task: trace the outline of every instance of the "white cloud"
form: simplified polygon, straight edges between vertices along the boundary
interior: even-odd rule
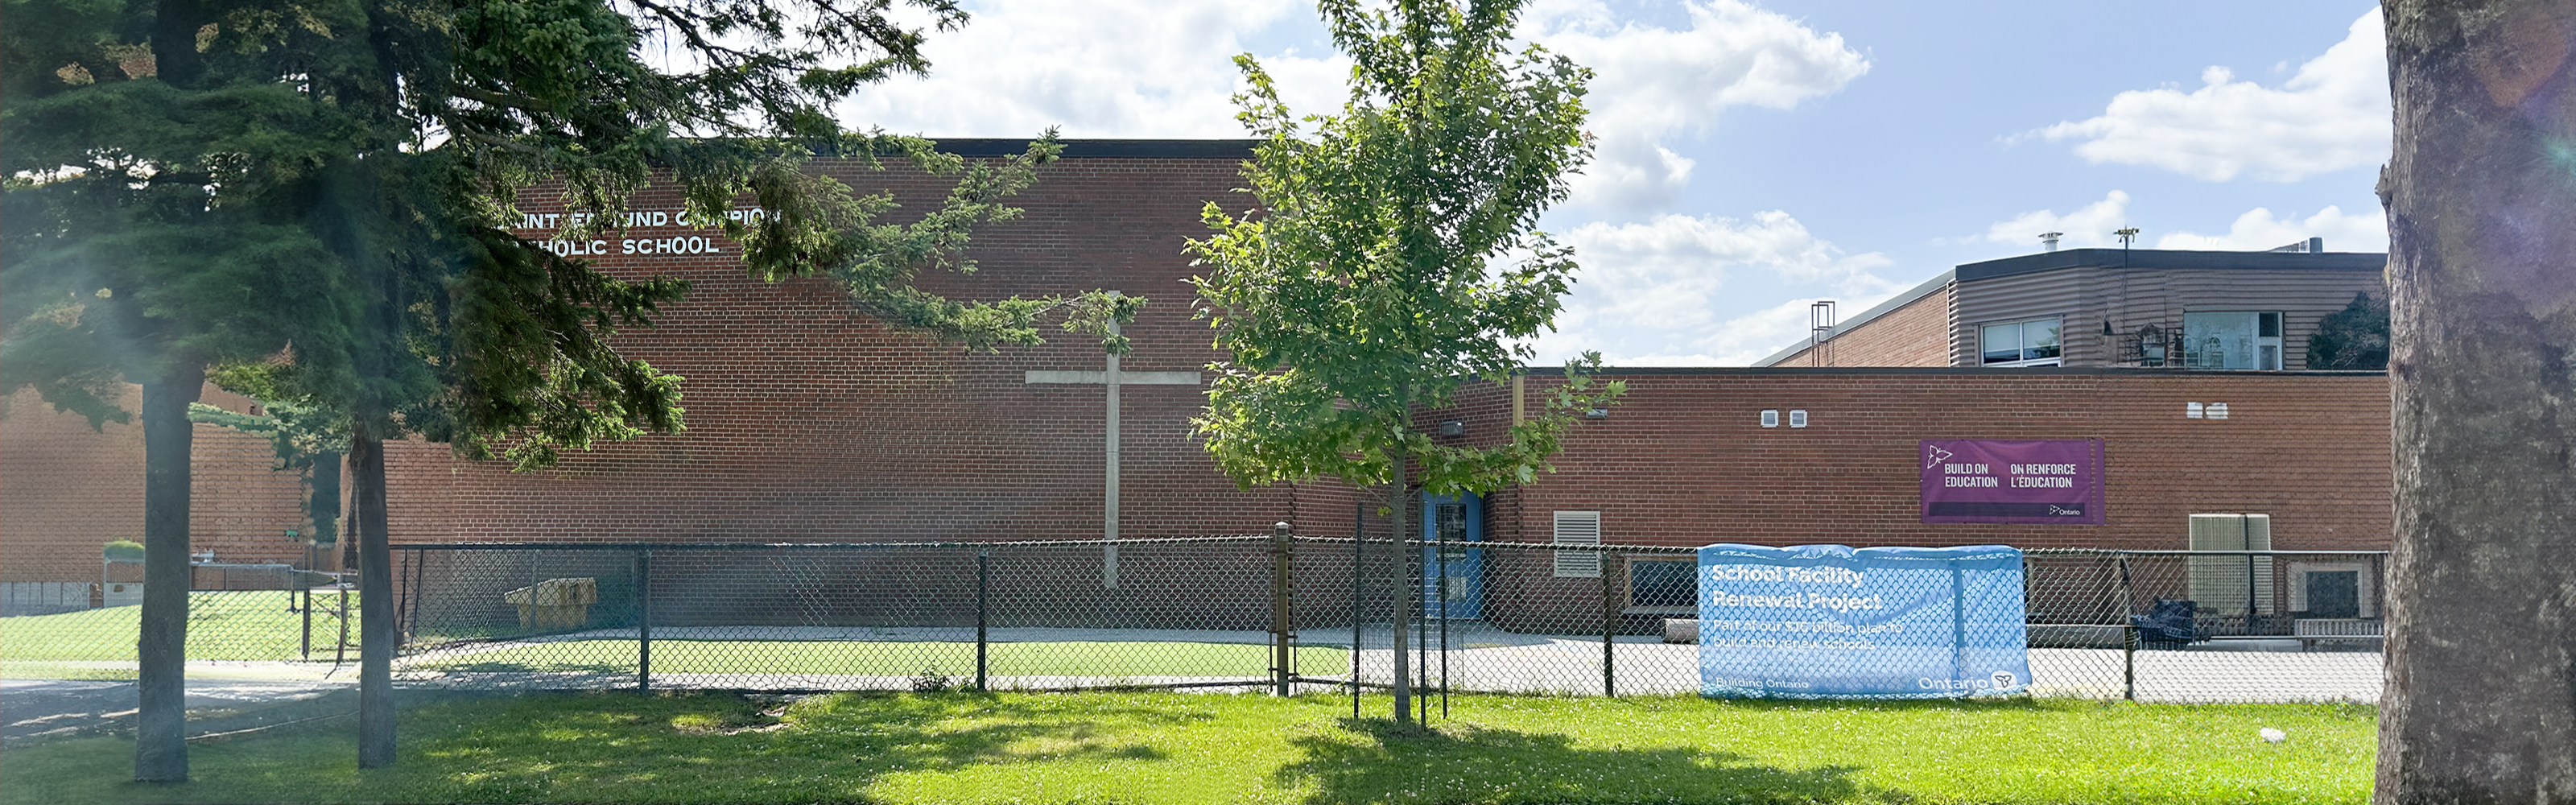
[[[1535,343],[1543,359],[1555,360],[1587,350],[1598,350],[1619,365],[1743,365],[1765,356],[1805,333],[1808,299],[1732,320],[1720,320],[1717,313],[1731,302],[1720,295],[1736,274],[1749,272],[1775,283],[1832,295],[1847,312],[1863,309],[1901,288],[1874,272],[1893,263],[1878,252],[1851,255],[1815,236],[1786,212],[1766,211],[1747,220],[1667,215],[1642,223],[1582,225],[1563,236],[1584,267],[1558,321],[1558,331]]]
[[[2040,247],[2039,235],[2050,232],[2062,233],[2061,247],[2071,248],[2118,245],[2113,232],[2127,226],[2129,195],[2121,190],[2112,190],[2102,199],[2063,215],[2047,210],[2024,212],[2010,219],[1992,224],[1982,237],[1985,241],[2023,245],[2035,251]]]
[[[2189,232],[2177,232],[2160,237],[2156,245],[2162,249],[2237,250],[2264,250],[2307,240],[2312,237],[2323,237],[2327,250],[2359,252],[2386,251],[2388,241],[2384,216],[2374,211],[2346,214],[2335,206],[2329,206],[2303,220],[2296,216],[2278,217],[2267,208],[2254,208],[2235,219],[2226,234],[2205,235]]]
[[[1066,137],[1236,138],[1246,136],[1233,116],[1231,97],[1241,82],[1230,58],[1246,50],[1245,39],[1294,14],[1312,13],[1293,0],[1216,0],[1178,4],[1140,0],[1070,3],[1041,0],[993,0],[977,4],[973,20],[960,31],[933,34],[923,49],[934,65],[927,79],[896,79],[864,92],[839,110],[846,124],[937,136],[1032,136],[1048,126],[1061,126]],[[1349,63],[1341,57],[1311,58],[1290,53],[1260,56],[1291,106],[1302,111],[1338,108]]]
[[[977,4],[974,19],[960,31],[934,35],[924,49],[934,65],[927,79],[899,79],[870,89],[839,109],[848,124],[936,136],[1029,136],[1048,126],[1062,126],[1065,137],[1242,138],[1231,99],[1241,83],[1231,61],[1254,36],[1312,11],[1294,0],[1229,0],[1176,4],[1138,0],[1065,3],[1040,0],[992,0]],[[1677,30],[1620,20],[1602,0],[1552,0],[1526,17],[1522,30],[1528,37],[1597,71],[1587,102],[1598,143],[1595,162],[1575,181],[1577,201],[1635,210],[1670,202],[1687,182],[1696,163],[1669,146],[1672,139],[1705,131],[1726,106],[1790,108],[1803,100],[1835,92],[1870,69],[1867,61],[1836,34],[1821,34],[1788,17],[1736,0],[1708,0],[1686,6],[1689,27]],[[1332,112],[1345,100],[1349,60],[1337,53],[1291,53],[1258,54],[1291,107],[1303,112]]]
[[[2081,121],[2057,123],[2035,133],[2051,141],[2080,140],[2073,150],[2090,162],[2153,166],[2209,181],[2226,181],[2243,174],[2269,181],[2293,181],[2311,175],[2385,161],[2393,138],[2381,12],[2375,7],[2351,24],[2347,38],[2299,67],[2295,75],[2275,89],[2236,79],[2228,68],[2213,65],[2202,72],[2203,87],[2187,93],[2174,88],[2122,92],[2113,98],[2102,115]]]
[[[1577,201],[1635,210],[1671,202],[1687,182],[1696,163],[1666,145],[1673,137],[1704,132],[1725,107],[1743,105],[1787,110],[1805,99],[1834,93],[1869,70],[1868,60],[1844,44],[1840,34],[1816,32],[1796,20],[1737,0],[1714,0],[1686,5],[1690,27],[1680,30],[1615,20],[1599,0],[1563,0],[1535,8],[1525,22],[1532,39],[1596,71],[1586,103],[1591,115],[1588,127],[1598,138],[1595,163],[1575,183]]]

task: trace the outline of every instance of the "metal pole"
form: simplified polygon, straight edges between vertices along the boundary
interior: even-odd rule
[[[976,690],[981,691],[988,690],[989,609],[989,583],[990,549],[978,549],[977,561],[976,673]]]
[[[2136,701],[2135,680],[2136,675],[2135,660],[2141,637],[2139,630],[2133,623],[2123,627],[2124,643],[2124,699],[2132,702]]]
[[[639,624],[639,656],[638,685],[639,691],[649,691],[650,686],[652,609],[651,602],[651,551],[648,547],[639,552],[637,562],[638,596],[640,613]]]
[[[301,655],[303,659],[311,659],[310,643],[312,627],[311,620],[311,600],[309,581],[303,590],[303,605],[301,609],[302,630],[301,641]]]
[[[2135,612],[2136,602],[2129,559],[2125,553],[2116,557],[2120,579],[2122,599],[2122,618]]]
[[[1614,556],[1606,551],[1597,554],[1601,591],[1603,682],[1605,697],[1616,697],[1614,637],[1616,627],[1617,607],[1614,598]]]
[[[1366,501],[1355,502],[1354,510],[1352,584],[1353,599],[1352,603],[1353,635],[1350,654],[1351,662],[1349,678],[1353,720],[1361,716],[1360,685],[1363,612],[1365,612],[1362,585],[1364,561],[1364,520]]]
[[[1272,596],[1273,674],[1274,694],[1284,697],[1290,695],[1292,671],[1291,621],[1289,610],[1290,554],[1291,524],[1281,521],[1273,524],[1273,563],[1274,567]]]
[[[2123,601],[2122,618],[2124,645],[2124,699],[2135,702],[2135,657],[2141,638],[2140,632],[2134,622],[2128,620],[2129,615],[2135,608],[2135,596],[2129,558],[2125,553],[2117,557]]]
[[[1446,537],[1446,530],[1435,532],[1438,543],[1435,553],[1439,566],[1439,579],[1435,586],[1440,604],[1441,619],[1439,629],[1440,684],[1441,709],[1444,720],[1449,718],[1449,668],[1450,650],[1449,627],[1451,618],[1447,610],[1450,601],[1447,568],[1447,563],[1450,559],[1450,550]]]
[[[1121,504],[1121,357],[1118,352],[1110,351],[1105,354],[1103,381],[1105,390],[1104,469],[1103,547],[1102,582],[1105,588],[1114,589],[1120,587],[1118,539],[1120,535]],[[1113,314],[1106,323],[1106,334],[1114,339],[1122,333],[1121,325]],[[1107,294],[1114,299],[1122,294],[1113,289]]]
[[[345,581],[339,583],[339,600],[338,614],[340,625],[339,635],[335,651],[335,667],[345,661],[345,652],[349,637],[349,626],[348,587]]]
[[[2255,571],[2255,556],[2249,552],[2245,557],[2247,568],[2247,590],[2248,596],[2245,620],[2245,635],[2256,635],[2255,622],[2257,613]],[[2251,550],[2249,519],[2240,515],[2240,543],[2243,548]]]

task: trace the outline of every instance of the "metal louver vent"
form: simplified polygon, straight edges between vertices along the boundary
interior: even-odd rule
[[[1597,545],[1601,544],[1600,511],[1555,511],[1554,515],[1553,542],[1563,545]],[[1555,551],[1554,556],[1554,576],[1562,578],[1598,578],[1601,574],[1601,557],[1596,551]]]
[[[2188,562],[2188,591],[2201,612],[2213,614],[2278,613],[2274,598],[2274,571],[2272,557],[2194,556]],[[2211,551],[2271,551],[2269,515],[2259,514],[2191,514],[2189,520],[2190,549]]]

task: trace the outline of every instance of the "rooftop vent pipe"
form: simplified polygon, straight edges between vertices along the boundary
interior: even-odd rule
[[[2058,250],[2063,233],[2052,231],[2039,235],[2043,245],[2043,252],[2054,252]]]

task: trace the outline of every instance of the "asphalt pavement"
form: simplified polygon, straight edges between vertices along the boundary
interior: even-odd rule
[[[35,739],[87,733],[112,734],[130,730],[139,701],[134,681],[0,679],[0,746]],[[354,681],[190,679],[187,684],[186,705],[190,712],[190,734],[199,736],[355,711]]]

